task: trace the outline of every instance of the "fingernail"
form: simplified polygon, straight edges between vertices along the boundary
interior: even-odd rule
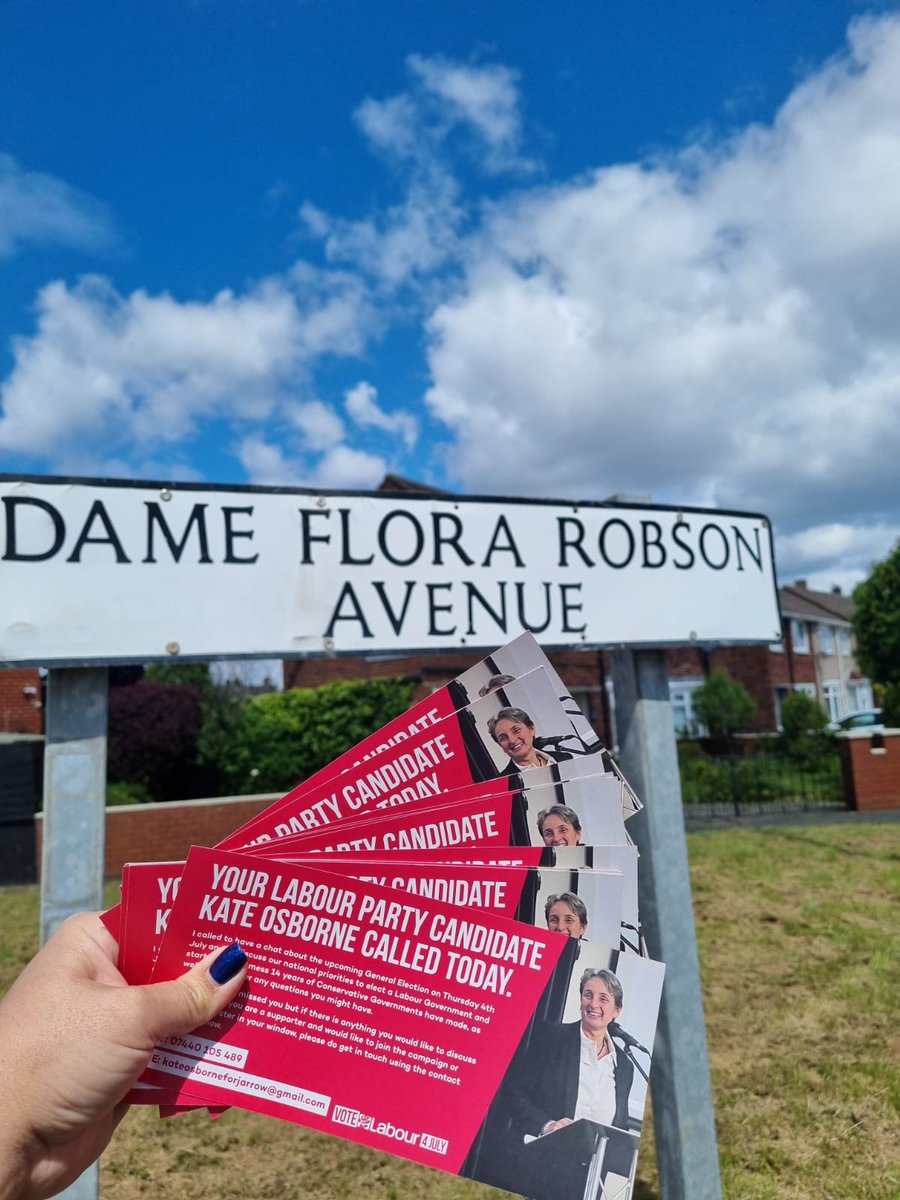
[[[220,953],[209,969],[209,974],[215,983],[221,985],[226,983],[237,974],[248,960],[248,957],[239,944],[235,942]]]

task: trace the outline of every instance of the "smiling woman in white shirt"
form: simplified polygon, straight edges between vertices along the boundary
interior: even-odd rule
[[[546,1024],[536,1031],[519,1073],[513,1103],[513,1121],[522,1136],[546,1136],[582,1118],[627,1130],[629,1126],[628,1101],[635,1069],[624,1051],[614,1044],[608,1028],[620,1016],[624,1001],[622,985],[616,975],[608,969],[588,968],[580,979],[580,1019],[573,1022]]]

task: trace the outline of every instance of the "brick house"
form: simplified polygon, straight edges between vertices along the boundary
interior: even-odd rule
[[[43,681],[37,668],[10,668],[0,670],[0,733],[37,735],[43,733]]]
[[[721,668],[744,685],[758,706],[754,726],[757,733],[779,729],[782,697],[793,691],[804,692],[817,701],[832,719],[873,705],[872,684],[863,674],[854,658],[855,643],[850,625],[854,603],[837,588],[829,592],[811,591],[803,579],[778,590],[784,640],[767,646],[718,647],[707,650],[688,647],[669,651],[670,692],[677,731],[692,732],[697,728],[690,695],[712,671]]]
[[[781,682],[786,690],[805,690],[815,697],[833,720],[854,711],[871,707],[873,703],[872,685],[855,660],[855,641],[851,626],[854,602],[837,587],[826,593],[809,590],[805,580],[797,580],[794,585],[778,590],[784,630],[783,655],[785,677]],[[771,650],[777,655],[779,651],[774,645]]]

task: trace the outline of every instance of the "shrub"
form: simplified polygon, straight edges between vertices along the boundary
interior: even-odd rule
[[[814,770],[821,759],[831,753],[833,742],[824,732],[829,717],[814,699],[802,693],[792,693],[784,697],[781,707],[782,735],[782,749],[795,765],[805,770]]]
[[[883,722],[886,728],[900,728],[900,683],[887,684],[882,690]]]
[[[732,791],[727,764],[705,756],[699,757],[690,756],[680,764],[682,799],[685,804],[724,804],[732,801]]]
[[[728,739],[751,724],[757,707],[742,684],[732,679],[722,670],[716,670],[703,684],[694,691],[692,699],[694,710],[700,722],[708,728],[711,739]]]
[[[109,695],[108,738],[108,778],[110,782],[140,785],[156,800],[184,799],[208,793],[212,782],[210,772],[197,766],[197,740],[203,718],[200,696],[190,687],[142,680],[133,686],[112,688]]]
[[[242,702],[224,695],[206,703],[206,714],[198,746],[200,762],[216,769],[222,789],[235,794],[289,790],[406,709],[412,699],[413,683],[395,679],[376,679],[364,681],[337,682],[314,689],[300,689],[257,696]]]
[[[201,696],[208,694],[213,687],[208,663],[161,662],[147,665],[144,672],[144,680],[192,688]]]
[[[107,785],[106,806],[118,806],[152,802],[153,798],[145,786],[138,783],[115,782]]]
[[[697,739],[684,737],[679,737],[677,744],[678,759],[680,764],[702,757],[704,752],[701,744]]]
[[[828,716],[815,699],[803,693],[793,692],[784,697],[781,704],[781,721],[784,738],[788,740],[809,734],[822,732],[828,721]]]

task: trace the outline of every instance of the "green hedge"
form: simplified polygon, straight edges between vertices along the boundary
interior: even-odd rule
[[[240,794],[274,791],[287,791],[408,708],[415,684],[401,679],[375,679],[365,681],[337,682],[314,689],[297,689],[240,700],[223,694],[206,701],[206,714],[198,745],[200,762],[217,769],[221,793]]]
[[[688,804],[744,804],[836,800],[842,796],[840,765],[832,739],[820,737],[816,742],[810,737],[806,755],[801,758],[786,754],[780,744],[775,750],[742,757],[710,756],[699,753],[697,743],[679,742],[679,762],[683,803]]]

